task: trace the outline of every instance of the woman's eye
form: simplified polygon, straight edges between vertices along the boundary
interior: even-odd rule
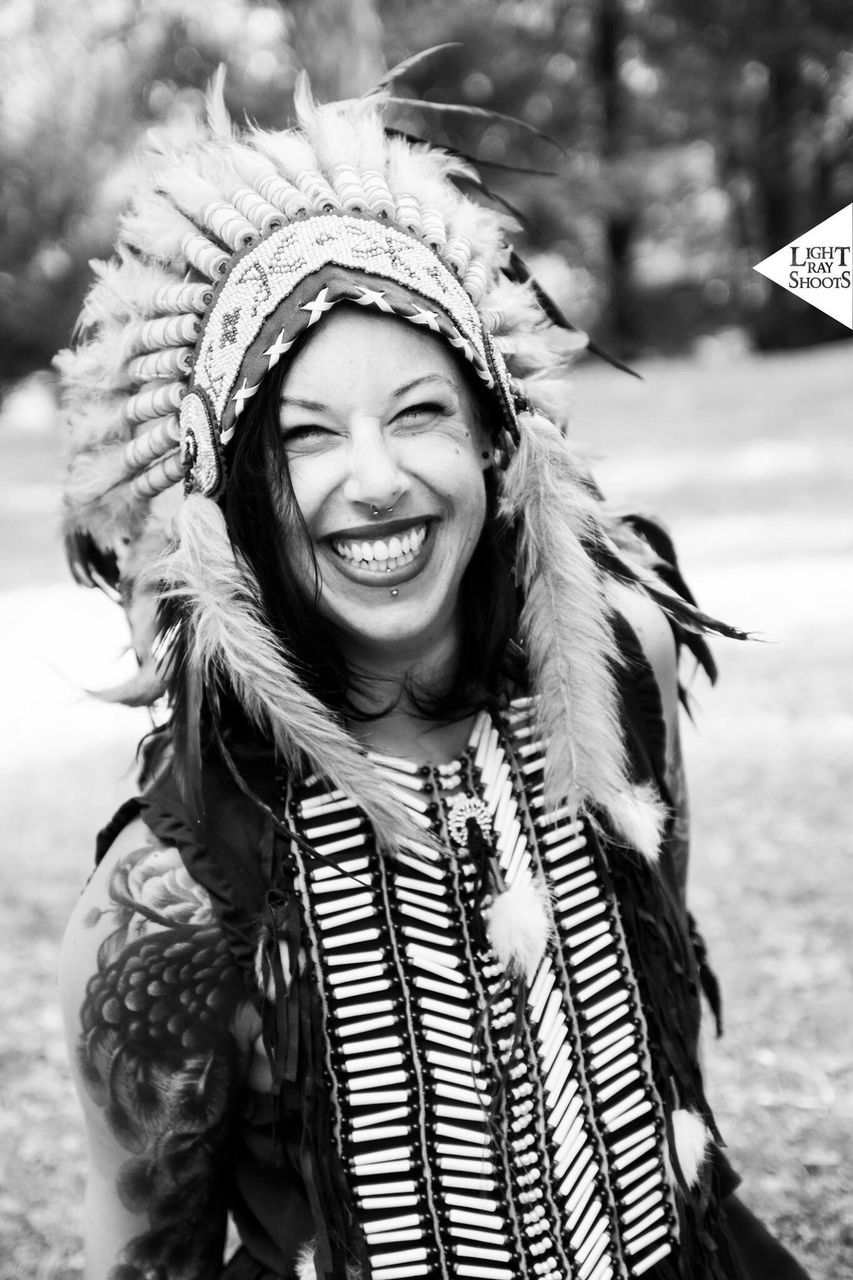
[[[449,411],[447,406],[439,402],[432,403],[427,402],[411,406],[403,410],[396,416],[395,421],[404,423],[427,422],[439,416],[445,416]]]
[[[332,435],[328,429],[315,424],[296,426],[282,428],[282,438],[285,448],[322,443],[323,438]]]

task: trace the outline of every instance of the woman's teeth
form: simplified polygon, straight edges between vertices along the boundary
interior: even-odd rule
[[[427,534],[427,524],[410,527],[405,533],[385,539],[368,540],[334,540],[332,544],[337,554],[360,569],[380,574],[412,563],[420,553]]]

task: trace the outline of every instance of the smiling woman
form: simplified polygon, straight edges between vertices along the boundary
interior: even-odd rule
[[[476,177],[459,159],[385,129],[383,95],[319,108],[301,84],[294,130],[237,135],[214,89],[207,122],[156,141],[111,264],[102,264],[83,316],[81,345],[63,356],[71,446],[65,510],[72,566],[80,579],[116,592],[128,610],[141,665],[125,700],[166,703],[166,722],[144,745],[140,789],[99,836],[97,866],[66,934],[61,979],[72,1060],[91,1141],[86,1230],[90,1280],[626,1280],[802,1280],[803,1273],[737,1201],[698,1063],[699,988],[715,990],[684,896],[686,841],[677,721],[677,650],[684,644],[712,671],[702,631],[732,632],[694,608],[665,534],[649,521],[615,519],[566,437],[564,359],[576,342],[556,329],[510,250],[502,218],[463,195]],[[223,1243],[230,1213],[242,1243],[226,1264]]]

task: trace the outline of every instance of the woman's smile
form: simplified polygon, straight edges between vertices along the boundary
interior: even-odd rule
[[[433,517],[401,521],[372,530],[362,528],[329,537],[326,541],[332,548],[338,560],[342,561],[338,568],[358,581],[370,586],[387,585],[409,580],[421,571],[429,561],[430,532],[434,522]]]

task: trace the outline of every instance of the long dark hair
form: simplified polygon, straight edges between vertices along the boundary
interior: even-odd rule
[[[286,366],[274,370],[245,409],[236,434],[223,506],[232,542],[257,577],[268,624],[290,654],[306,687],[331,709],[349,718],[370,718],[352,701],[359,688],[359,673],[346,666],[334,628],[316,609],[321,578],[314,560],[315,591],[309,596],[294,573],[287,554],[288,534],[303,538],[310,553],[311,543],[290,485],[288,461],[279,425],[279,403]],[[432,691],[410,687],[406,691],[425,716],[439,720],[456,718],[498,696],[505,679],[518,612],[514,575],[515,533],[499,516],[497,475],[491,468],[484,473],[487,509],[483,531],[460,584],[461,642],[458,666],[451,683],[436,696]],[[489,420],[496,412],[461,361],[459,365],[481,422],[489,434]]]

